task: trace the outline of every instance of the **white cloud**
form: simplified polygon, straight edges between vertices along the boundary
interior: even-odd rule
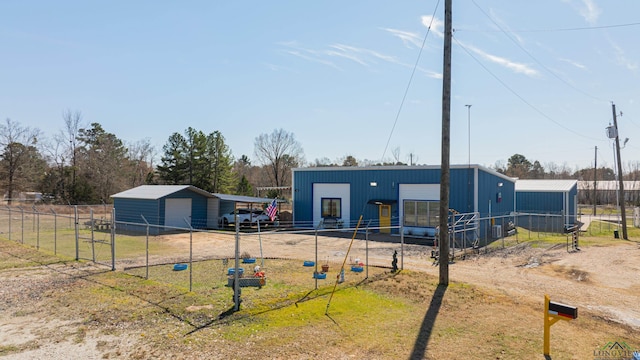
[[[422,46],[422,39],[419,34],[411,32],[394,29],[386,28],[382,29],[386,31],[401,39],[404,45],[408,48],[412,48],[411,44],[412,45],[419,48]]]
[[[337,65],[330,61],[323,59],[320,52],[313,50],[304,48],[300,46],[294,41],[287,42],[283,42],[279,43],[281,45],[290,49],[282,50],[286,53],[300,58],[306,60],[319,63],[325,65],[341,70]]]
[[[507,68],[517,73],[521,73],[533,77],[538,76],[539,72],[526,64],[515,62],[505,58],[496,55],[490,54],[484,51],[473,46],[467,45],[463,45],[468,49],[479,55],[485,59],[492,62]]]
[[[611,41],[611,45],[613,48],[615,53],[616,59],[616,63],[626,68],[631,71],[635,72],[638,68],[638,63],[627,58],[623,49],[615,43]]]
[[[581,63],[568,59],[564,58],[560,58],[559,60],[567,63],[573,66],[582,70],[588,70],[588,68],[584,65]]]
[[[580,14],[584,17],[587,22],[594,25],[597,21],[601,12],[601,11],[597,6],[593,0],[582,0],[584,7],[580,9]]]
[[[329,46],[336,50],[329,50],[325,52],[326,55],[331,56],[336,56],[344,58],[365,66],[369,66],[369,64],[358,56],[359,50],[349,46],[338,44]]]
[[[563,0],[564,2],[569,3],[578,10],[579,14],[584,18],[586,22],[592,25],[596,23],[602,11],[597,5],[594,0],[578,0],[580,4],[576,4],[576,0]]]

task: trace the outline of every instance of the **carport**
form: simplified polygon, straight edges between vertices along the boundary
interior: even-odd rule
[[[209,228],[220,228],[219,219],[223,214],[232,212],[236,209],[242,208],[253,209],[257,207],[263,208],[263,204],[269,204],[274,199],[237,195],[233,195],[217,193],[213,193],[213,198],[208,199],[208,222],[207,224]],[[283,200],[277,200],[278,204]]]

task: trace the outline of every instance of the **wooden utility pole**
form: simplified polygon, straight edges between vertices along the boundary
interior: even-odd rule
[[[441,158],[440,196],[439,223],[439,285],[448,285],[449,279],[449,235],[448,226],[449,204],[450,170],[450,110],[451,88],[451,56],[452,34],[452,0],[445,0],[444,37],[443,78],[442,107],[442,135]]]
[[[618,130],[616,112],[615,108],[615,104],[612,103],[612,107],[613,117],[615,132],[615,140],[617,160],[618,173],[619,187],[618,199],[620,206],[621,215],[622,221],[622,227],[623,239],[628,240],[628,237],[626,225],[625,201],[624,190],[624,186],[622,170],[622,164],[620,154],[619,134]]]
[[[593,201],[593,216],[597,215],[596,214],[597,198],[597,145],[595,148],[594,173],[594,180]]]

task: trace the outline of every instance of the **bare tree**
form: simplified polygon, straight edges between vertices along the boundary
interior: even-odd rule
[[[67,148],[67,158],[71,159],[72,174],[71,185],[68,190],[69,198],[68,200],[73,203],[77,202],[76,194],[77,190],[77,183],[76,178],[78,167],[77,169],[76,155],[79,132],[82,126],[82,115],[80,111],[72,111],[68,109],[63,112],[63,119],[66,127],[62,131],[61,138],[65,138],[69,140],[69,145]]]
[[[33,160],[42,160],[35,146],[39,135],[39,130],[21,126],[20,124],[9,119],[5,119],[7,123],[0,125],[0,174],[1,184],[7,194],[8,204],[11,204],[15,191],[25,190],[36,183],[34,180],[36,174],[30,171],[35,168]]]
[[[278,129],[269,134],[262,134],[255,139],[254,150],[257,160],[269,168],[268,175],[274,186],[284,186],[289,184],[291,179],[291,168],[302,165],[304,161],[304,155],[301,145],[296,141],[293,133],[289,133],[282,129]]]
[[[391,153],[394,160],[394,163],[398,164],[402,163],[400,161],[400,155],[401,151],[399,147],[397,147],[393,149]]]
[[[149,138],[128,144],[128,156],[131,167],[131,179],[130,186],[135,187],[144,184],[148,178],[149,174],[153,173],[153,166],[152,161],[155,149],[151,144]]]

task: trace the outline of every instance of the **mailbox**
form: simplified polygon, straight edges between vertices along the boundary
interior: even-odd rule
[[[563,317],[570,319],[576,319],[578,316],[578,311],[577,307],[572,306],[556,302],[549,301],[549,308],[548,310],[550,315],[555,315]]]

